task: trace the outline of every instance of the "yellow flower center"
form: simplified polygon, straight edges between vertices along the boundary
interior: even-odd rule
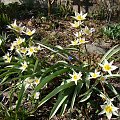
[[[77,75],[73,75],[73,79],[76,80],[78,79],[78,76]]]
[[[73,41],[73,44],[76,45],[79,43],[77,41]]]
[[[27,68],[27,64],[23,64],[22,68],[23,67],[25,70]]]
[[[17,42],[18,45],[22,43],[22,40],[20,39],[18,39]]]
[[[27,52],[25,48],[21,49],[21,52],[25,54]]]
[[[85,40],[84,39],[80,39],[79,42],[81,43],[85,43]]]
[[[10,63],[11,59],[10,57],[7,57],[7,62]]]
[[[83,20],[83,17],[79,15],[79,16],[76,17],[77,20]]]
[[[92,76],[93,78],[97,78],[97,74],[95,73],[93,73]]]
[[[109,64],[105,64],[107,65],[103,65],[105,66],[103,67],[105,71],[107,71],[111,70],[111,66]]]
[[[21,30],[21,28],[20,27],[16,25],[12,25],[12,26],[16,31],[20,32]]]
[[[36,83],[38,84],[39,83],[39,79],[36,79],[35,82]]]
[[[112,111],[112,106],[106,106],[105,109],[106,112],[111,113]]]
[[[32,54],[34,52],[34,48],[31,48],[29,49]]]
[[[33,32],[29,31],[28,30],[27,35],[31,36],[33,34],[31,33]]]

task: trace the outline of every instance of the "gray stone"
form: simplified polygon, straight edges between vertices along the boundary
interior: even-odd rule
[[[106,53],[106,49],[99,47],[93,44],[86,44],[87,51],[90,53],[105,54]]]

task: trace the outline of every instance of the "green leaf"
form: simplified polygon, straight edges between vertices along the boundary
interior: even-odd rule
[[[120,77],[120,74],[113,74],[111,75],[107,75],[104,77],[109,78],[113,78]]]
[[[5,114],[5,115],[9,120],[10,116],[10,115],[7,108],[0,102],[0,107],[4,110]]]
[[[85,84],[87,89],[89,89],[90,85],[90,80],[87,74],[87,77],[85,79]]]
[[[86,94],[85,95],[80,101],[81,102],[83,102],[89,99],[91,95],[92,92],[89,92]]]
[[[2,84],[6,81],[9,76],[6,75],[2,80],[0,83],[1,84]]]
[[[56,69],[57,69],[62,66],[63,68],[64,66],[64,65],[60,63],[57,63],[53,65],[46,70],[41,77],[44,77],[45,76],[50,72]]]
[[[49,75],[42,79],[42,80],[39,85],[35,87],[34,93],[38,91],[43,87],[45,87],[43,86],[52,80],[52,79],[64,73],[70,69],[66,68],[63,68],[65,69],[62,69],[53,73],[54,74]]]
[[[108,60],[113,54],[117,53],[120,50],[120,47],[118,47],[118,45],[115,46],[112,48],[104,55],[100,62],[101,63],[106,59]],[[117,47],[118,47],[118,48]],[[117,48],[117,49],[116,48]]]
[[[112,92],[116,95],[120,102],[120,95],[113,86],[109,83],[105,84],[109,87]]]
[[[39,61],[37,58],[34,66],[33,72],[34,74],[38,65]]]
[[[3,73],[0,75],[0,78],[6,76],[7,75],[8,76],[19,72],[15,71],[17,72],[14,72],[7,71]]]
[[[18,97],[18,101],[16,105],[16,110],[17,112],[19,108],[23,99],[24,94],[25,90],[25,87],[23,83]]]
[[[68,103],[68,99],[66,99],[62,105],[61,112],[60,111],[60,116],[64,116],[63,115],[67,107]]]
[[[61,85],[56,88],[51,92],[44,98],[39,102],[38,107],[39,107],[49,100],[51,98],[57,94],[61,91],[74,85],[74,82],[68,82],[70,83],[66,83],[62,85]]]
[[[71,103],[71,109],[73,109],[76,97],[78,93],[81,89],[83,85],[82,81],[81,83],[80,81],[77,86],[75,88],[74,92]]]
[[[57,101],[54,106],[52,110],[51,111],[50,115],[50,119],[54,116],[60,107],[64,102],[67,98],[68,96],[69,95],[65,95],[64,93],[62,94],[60,94],[57,100]]]

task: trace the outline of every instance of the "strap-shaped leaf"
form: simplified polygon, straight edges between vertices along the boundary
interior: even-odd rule
[[[83,85],[82,81],[81,83],[80,81],[79,83],[75,88],[74,92],[71,103],[71,109],[73,109],[75,102],[76,97],[78,93],[81,89]]]
[[[119,46],[117,45],[115,46],[108,51],[103,57],[100,62],[101,64],[106,58],[108,60],[113,54],[117,53],[120,49],[120,47],[118,48],[117,47]],[[117,48],[117,49],[116,49],[116,48]]]
[[[61,91],[70,87],[74,85],[74,82],[68,82],[70,83],[66,83],[62,85],[61,85],[56,88],[51,92],[44,98],[39,102],[38,107],[39,107],[49,100],[51,98],[57,94]]]
[[[105,84],[109,87],[112,92],[116,95],[120,102],[120,95],[113,86],[109,83]]]
[[[64,73],[70,69],[67,68],[65,68],[60,70],[58,71],[57,71],[54,73],[50,75],[49,75],[43,79],[42,80],[39,85],[35,87],[34,93],[38,91],[43,87],[44,87],[44,85],[48,83],[54,78]]]
[[[107,75],[104,77],[109,78],[113,78],[120,77],[120,74],[113,74],[111,75]]]
[[[58,70],[58,68],[63,66],[64,68],[64,65],[60,63],[57,63],[53,65],[46,70],[43,74],[42,76],[41,74],[41,78],[45,76],[50,72],[56,69],[57,68]]]
[[[10,115],[7,108],[0,102],[0,108],[2,108],[4,110],[5,114],[5,115],[9,120],[10,116]]]
[[[89,92],[86,94],[85,95],[80,101],[81,102],[83,102],[89,99],[91,95],[92,92]]]
[[[23,83],[18,97],[18,101],[16,105],[16,110],[17,112],[19,108],[23,99],[24,94],[25,90],[25,87]]]
[[[60,116],[64,116],[63,115],[67,107],[68,103],[68,99],[66,99],[62,105],[61,112],[60,111]]]
[[[3,73],[0,75],[0,77],[3,77],[7,75],[7,76],[18,73],[18,71],[13,72],[7,71]]]
[[[60,94],[58,97],[57,101],[54,106],[52,110],[51,109],[50,118],[49,116],[50,120],[56,113],[61,106],[67,98],[69,96],[66,94]]]

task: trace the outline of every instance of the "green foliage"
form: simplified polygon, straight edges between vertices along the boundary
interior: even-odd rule
[[[68,15],[69,16],[73,14],[73,10],[71,6],[72,5],[65,5],[67,6],[62,5],[58,5],[57,7],[53,9],[53,14],[54,14],[59,17],[65,17],[65,19]]]
[[[5,119],[24,119],[29,116],[35,114],[36,110],[41,108],[41,106],[48,102],[53,98],[55,98],[53,107],[50,113],[49,119],[53,118],[55,114],[63,115],[67,110],[71,114],[75,107],[78,107],[81,112],[81,116],[80,119],[84,118],[88,119],[94,119],[94,114],[91,114],[91,111],[99,116],[98,114],[101,110],[99,106],[101,103],[105,105],[109,105],[113,102],[111,98],[115,98],[120,102],[120,94],[115,90],[114,86],[109,83],[110,78],[115,78],[120,77],[120,73],[115,73],[112,71],[118,68],[112,65],[114,61],[108,62],[111,58],[114,59],[114,55],[120,52],[120,47],[117,45],[112,48],[108,51],[94,68],[91,68],[91,61],[87,58],[86,62],[82,61],[81,58],[85,53],[88,56],[90,55],[86,49],[86,45],[87,41],[83,38],[87,36],[91,37],[93,30],[94,29],[90,29],[86,26],[82,26],[82,29],[80,23],[79,26],[72,24],[71,25],[76,28],[75,41],[71,41],[71,44],[64,48],[58,45],[54,46],[41,43],[34,40],[35,29],[31,30],[21,24],[17,25],[16,19],[13,24],[7,26],[12,30],[16,37],[16,39],[10,43],[9,48],[2,49],[6,41],[6,37],[1,36],[1,49],[4,53],[4,55],[0,57],[0,85],[2,86],[2,90],[0,91],[0,95],[3,96],[0,105],[0,112],[1,116]],[[49,57],[45,58],[39,59],[39,56],[42,50],[49,50]],[[78,21],[77,19],[84,20],[87,14],[77,14],[76,12],[77,17],[72,17]],[[53,55],[57,56],[55,62],[49,60]],[[46,89],[51,86],[51,83],[54,83],[50,90]],[[101,100],[104,98],[99,95],[105,96],[105,101]],[[79,54],[71,54],[75,52]],[[80,32],[77,32],[79,28]],[[62,60],[58,60],[59,57]],[[107,110],[104,112],[110,112]],[[5,93],[7,94],[5,97]]]
[[[7,14],[1,13],[0,16],[0,31],[2,31],[6,26],[7,25],[10,23],[10,19]]]
[[[109,24],[109,25],[103,28],[102,29],[102,33],[111,39],[115,40],[119,40],[120,38],[120,24]]]

